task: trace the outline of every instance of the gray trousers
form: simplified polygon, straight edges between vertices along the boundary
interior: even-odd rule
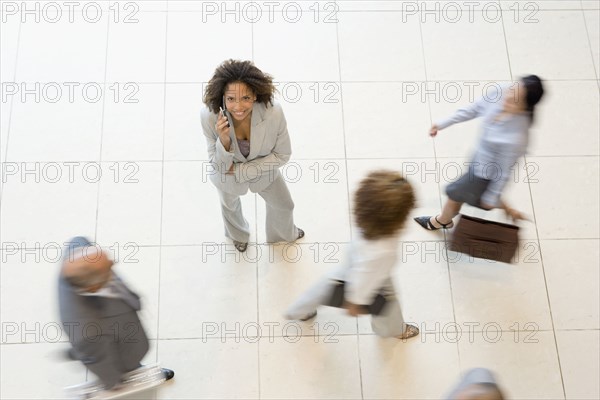
[[[406,326],[391,278],[388,278],[381,289],[382,293],[386,296],[387,301],[381,314],[371,316],[371,325],[374,332],[378,335],[384,337],[393,337],[401,335],[405,332]],[[327,303],[332,294],[335,283],[331,277],[327,276],[321,279],[301,295],[287,310],[285,316],[288,319],[302,319],[315,311],[321,305]]]
[[[80,323],[81,329],[78,324],[74,330],[72,324],[70,329],[77,334],[78,341],[73,343],[73,350],[71,354],[77,359],[81,360],[84,364],[107,388],[111,388],[120,382],[123,375],[139,367],[141,361],[149,349],[149,341],[135,311],[128,313],[95,321],[79,321],[70,323]],[[92,325],[98,328],[89,330],[90,333],[85,334],[86,328]],[[98,332],[102,335],[95,336]]]
[[[283,178],[279,175],[267,188],[258,193],[264,200],[266,204],[266,236],[267,242],[273,243],[282,241],[291,242],[297,239],[298,235],[298,228],[294,225],[293,216],[294,202]],[[250,234],[249,229],[249,224],[242,214],[242,210],[240,196],[226,193],[218,189],[221,203],[222,215],[225,227],[225,235],[230,239],[241,242],[248,242]]]

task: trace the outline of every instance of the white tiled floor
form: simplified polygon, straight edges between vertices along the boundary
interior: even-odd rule
[[[115,268],[143,297],[142,318],[152,344],[145,361],[158,361],[176,371],[175,381],[139,398],[156,399],[310,399],[442,399],[464,370],[477,366],[492,368],[510,399],[599,399],[599,372],[599,174],[600,2],[596,0],[481,0],[469,15],[467,2],[366,1],[226,2],[203,2],[194,0],[100,1],[102,15],[82,14],[83,1],[70,20],[67,7],[57,22],[46,1],[39,1],[40,19],[13,10],[23,3],[2,0],[0,76],[2,81],[0,128],[1,294],[0,399],[62,398],[62,388],[91,378],[82,365],[60,359],[68,344],[57,328],[56,282],[61,243],[74,235],[86,235],[100,242],[120,261]],[[434,213],[445,198],[444,189],[475,145],[478,121],[450,128],[433,141],[426,134],[431,123],[499,83],[510,81],[525,73],[536,73],[546,79],[547,95],[538,112],[530,148],[507,192],[510,201],[534,220],[522,225],[522,242],[516,262],[510,265],[476,260],[448,251],[444,233],[427,233],[410,221],[398,246],[402,260],[394,274],[406,319],[422,326],[422,336],[406,342],[374,336],[367,317],[353,319],[334,309],[323,309],[314,323],[287,323],[281,316],[287,305],[325,271],[343,262],[352,233],[350,213],[353,189],[368,170],[381,167],[402,170],[414,184],[418,199],[413,215]],[[241,202],[252,231],[249,252],[240,256],[224,238],[217,193],[208,180],[206,148],[199,121],[203,87],[217,65],[226,58],[251,59],[277,80],[293,145],[293,158],[283,170],[296,205],[295,219],[308,235],[298,245],[264,245],[264,200],[247,194]],[[504,221],[502,212],[486,213],[466,207],[464,211]]]

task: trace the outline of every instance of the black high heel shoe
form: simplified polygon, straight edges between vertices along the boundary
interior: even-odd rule
[[[414,220],[421,226],[425,229],[428,230],[433,231],[441,229],[449,229],[453,227],[454,225],[452,220],[448,223],[444,224],[440,222],[437,218],[437,216],[435,217],[434,218],[437,223],[441,225],[441,227],[435,227],[431,222],[431,216],[423,216],[419,217],[415,217]]]

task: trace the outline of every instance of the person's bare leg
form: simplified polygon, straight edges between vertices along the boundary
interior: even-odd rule
[[[453,218],[459,213],[463,203],[459,202],[449,199],[448,198],[443,207],[441,214],[437,216],[437,222],[436,220],[436,216],[432,216],[430,220],[432,225],[437,228],[441,227],[440,223],[446,225],[451,223]]]

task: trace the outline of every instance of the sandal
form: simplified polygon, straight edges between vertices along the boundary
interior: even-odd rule
[[[437,223],[441,225],[441,227],[435,227],[431,222],[431,217],[429,216],[423,216],[421,217],[415,217],[414,220],[421,226],[425,229],[428,230],[433,231],[441,229],[449,229],[453,227],[454,225],[452,220],[448,223],[444,224],[439,221],[436,215],[434,218]]]
[[[403,334],[396,337],[397,338],[403,340],[405,340],[413,337],[418,335],[419,331],[418,327],[415,326],[410,324],[406,324],[406,328]]]
[[[233,243],[236,249],[240,252],[245,252],[247,248],[248,244],[247,242],[240,242],[233,240]]]

